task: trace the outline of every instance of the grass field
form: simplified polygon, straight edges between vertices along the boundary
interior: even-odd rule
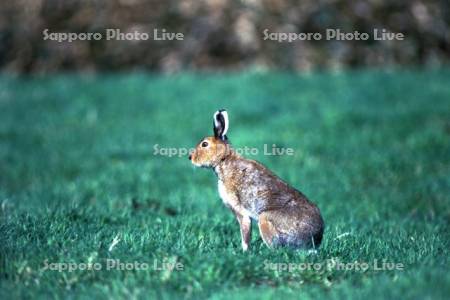
[[[346,73],[302,75],[266,73],[216,74],[183,74],[172,77],[144,74],[122,75],[64,75],[37,78],[0,76],[0,298],[91,298],[175,298],[250,299],[283,298],[446,299],[450,293],[449,255],[450,185],[450,70],[410,71],[355,71]],[[251,250],[242,254],[237,223],[218,198],[216,178],[211,171],[193,168],[186,157],[154,155],[154,147],[192,147],[212,130],[212,113],[219,108],[227,108],[230,116],[229,136],[235,147],[255,147],[261,151],[254,157],[307,195],[320,207],[326,224],[325,240],[317,253],[282,249],[274,251],[265,248],[254,225]],[[376,260],[404,264],[404,270],[376,270],[371,267],[364,272],[331,268],[284,271],[265,267],[270,263],[281,267],[283,263],[313,263],[323,266],[332,260],[347,263],[372,263]],[[102,270],[57,271],[45,269],[46,263],[98,263]],[[149,264],[149,270],[106,270],[107,259]],[[294,148],[295,156],[274,156],[263,155],[263,144]],[[184,266],[182,271],[154,270],[154,262],[178,262]]]

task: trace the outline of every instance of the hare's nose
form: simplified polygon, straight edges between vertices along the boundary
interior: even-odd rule
[[[189,158],[190,161],[192,159],[192,155],[190,153]]]

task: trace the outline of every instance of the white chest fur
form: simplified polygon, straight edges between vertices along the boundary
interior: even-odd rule
[[[218,180],[218,191],[221,198],[224,204],[228,206],[232,206],[234,199],[232,195],[226,191],[226,189],[224,183],[220,180]]]
[[[224,184],[221,180],[218,180],[218,188],[219,194],[224,204],[234,210],[242,214],[242,215],[250,217],[257,220],[258,218],[257,214],[251,212],[242,206],[239,202],[235,195],[234,195],[228,191],[227,190]]]

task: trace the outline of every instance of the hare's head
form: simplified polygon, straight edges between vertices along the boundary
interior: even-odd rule
[[[214,167],[230,154],[231,147],[228,143],[226,134],[228,129],[228,113],[224,110],[220,110],[214,113],[213,120],[213,124],[214,136],[206,137],[201,140],[195,148],[195,150],[189,156],[189,158],[194,165],[200,167]]]

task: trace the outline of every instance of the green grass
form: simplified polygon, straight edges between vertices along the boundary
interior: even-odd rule
[[[449,257],[450,181],[450,70],[417,71],[357,71],[340,74],[295,75],[270,73],[214,74],[185,74],[169,77],[145,74],[121,75],[64,75],[35,78],[0,77],[0,298],[70,297],[75,298],[203,298],[224,299],[247,298],[358,298],[371,299],[386,298],[445,299],[450,293]],[[215,177],[212,171],[193,168],[186,157],[166,157],[152,154],[155,143],[165,147],[192,147],[204,136],[212,134],[212,113],[219,108],[227,108],[230,116],[229,136],[235,147],[257,147],[261,152],[255,158],[310,197],[321,209],[326,225],[324,241],[318,253],[280,249],[273,252],[264,246],[254,225],[251,251],[242,254],[237,223],[218,197]],[[333,258],[345,262],[372,262],[376,259],[405,264],[404,271],[376,271],[372,269],[362,272],[336,270],[283,272],[264,268],[266,263],[324,263]],[[44,270],[45,262],[105,263],[107,259],[148,263],[151,268],[146,271],[87,271],[61,272]],[[294,148],[295,156],[265,156],[262,152],[263,144]],[[153,271],[153,262],[165,259],[182,263],[184,271]],[[109,247],[116,236],[121,240],[110,252]]]

